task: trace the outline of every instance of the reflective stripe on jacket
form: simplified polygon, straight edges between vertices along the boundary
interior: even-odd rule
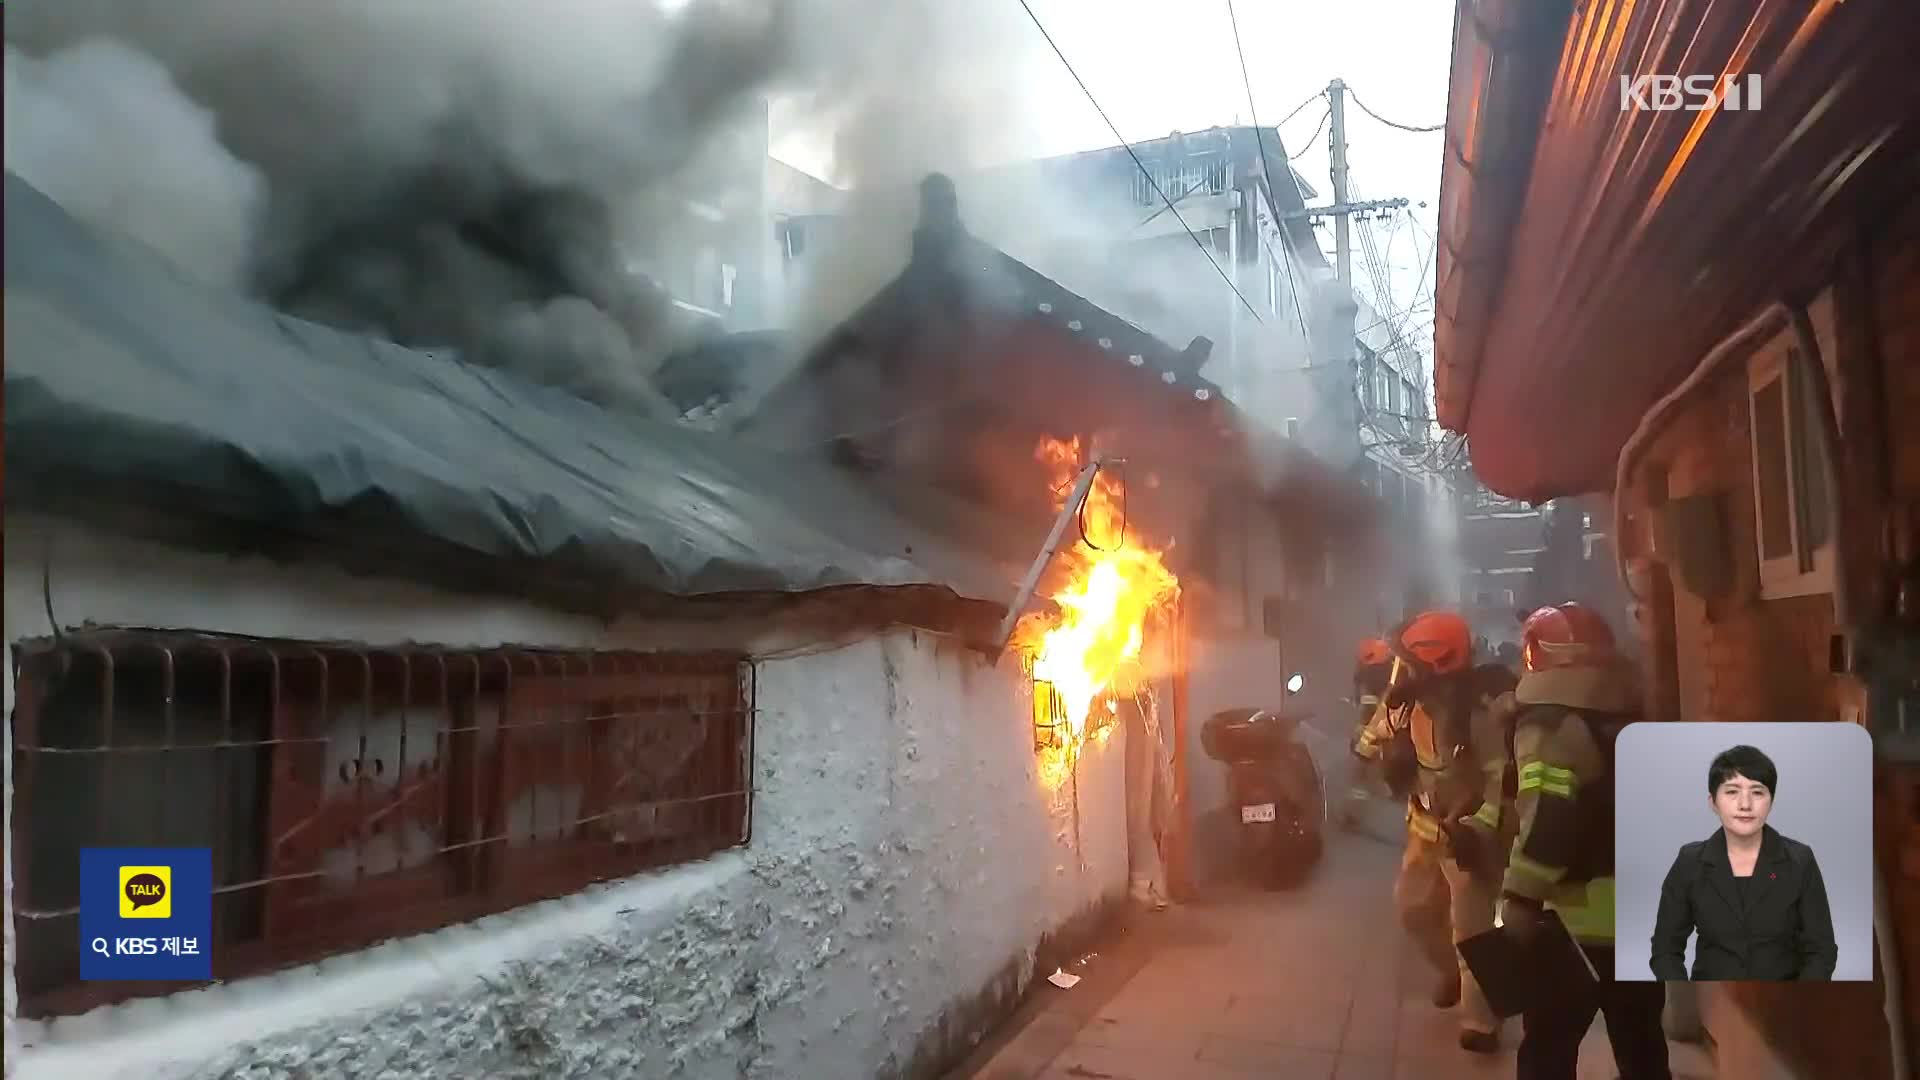
[[[1526,675],[1516,689],[1513,752],[1518,827],[1502,886],[1503,892],[1544,902],[1556,909],[1578,939],[1595,943],[1613,942],[1614,892],[1612,853],[1609,747],[1601,743],[1638,703],[1631,675],[1621,669],[1557,669]]]

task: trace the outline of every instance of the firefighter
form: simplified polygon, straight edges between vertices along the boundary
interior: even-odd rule
[[[1502,923],[1521,937],[1537,932],[1544,908],[1555,910],[1582,946],[1600,979],[1595,992],[1586,999],[1551,1003],[1525,1013],[1517,1074],[1523,1080],[1574,1080],[1580,1044],[1597,1011],[1603,1013],[1619,1074],[1630,1080],[1668,1080],[1670,1074],[1662,1020],[1663,984],[1614,981],[1614,788],[1611,774],[1615,736],[1639,714],[1638,682],[1603,619],[1575,602],[1536,610],[1524,624],[1522,651],[1524,672],[1514,693],[1511,723],[1517,828],[1501,890]]]
[[[1357,711],[1354,743],[1358,744],[1368,725],[1380,708],[1392,670],[1393,657],[1386,642],[1379,638],[1370,638],[1361,643],[1358,650],[1353,678],[1353,701]],[[1340,818],[1343,825],[1350,827],[1357,822],[1359,809],[1372,795],[1369,758],[1355,757],[1349,773],[1348,795],[1341,809]]]
[[[1498,1049],[1500,1025],[1454,948],[1457,942],[1493,928],[1498,884],[1486,854],[1500,849],[1481,840],[1506,836],[1503,785],[1507,773],[1504,734],[1497,721],[1486,673],[1474,667],[1471,629],[1460,615],[1436,610],[1417,615],[1394,630],[1387,640],[1395,661],[1387,697],[1354,748],[1359,757],[1385,760],[1391,783],[1395,773],[1392,748],[1403,745],[1412,770],[1407,816],[1408,839],[1394,896],[1403,925],[1433,967],[1437,980],[1433,1001],[1439,1007],[1459,1005],[1460,1045],[1471,1052],[1492,1053]],[[1475,820],[1486,832],[1456,827],[1461,820]]]

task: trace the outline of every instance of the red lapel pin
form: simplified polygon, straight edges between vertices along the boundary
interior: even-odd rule
[[[1777,879],[1777,874],[1770,872],[1769,877],[1770,880],[1774,880]]]

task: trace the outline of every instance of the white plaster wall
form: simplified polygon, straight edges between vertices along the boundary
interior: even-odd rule
[[[1025,680],[1010,660],[997,668],[929,634],[900,630],[760,664],[754,841],[748,849],[290,971],[46,1022],[15,1020],[10,862],[7,881],[6,1072],[9,1077],[619,1077],[865,1077],[896,1072],[948,1010],[1011,970],[1028,982],[1038,940],[1126,887],[1123,733],[1088,749],[1071,784],[1050,793],[1038,781]],[[38,520],[7,518],[4,621],[9,642],[47,634],[43,580],[63,628],[91,622],[365,642],[644,648],[693,638],[685,630],[583,619],[323,571],[194,555]],[[761,633],[758,651],[792,645],[794,634]]]

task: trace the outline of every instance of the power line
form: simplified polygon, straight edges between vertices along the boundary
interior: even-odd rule
[[[1288,256],[1290,237],[1273,192],[1273,172],[1264,141],[1265,130],[1259,124],[1250,77],[1232,0],[1227,0],[1227,7],[1249,106],[1249,117],[1254,127],[1269,209],[1281,237],[1282,256]],[[1312,332],[1300,304],[1299,291],[1295,284],[1290,258],[1283,257],[1278,260],[1287,276],[1289,294],[1301,327],[1308,365],[1313,363]],[[1325,95],[1321,92],[1307,98],[1276,126],[1275,132],[1278,139],[1278,129],[1315,99]],[[1290,164],[1283,163],[1285,171],[1297,189],[1298,181]],[[1263,235],[1261,240],[1271,260],[1273,254]]]
[[[1257,323],[1263,323],[1257,312],[1232,279],[1214,258],[1212,252],[1207,245],[1188,224],[1129,142],[1124,137],[1046,29],[1028,0],[1019,0],[1026,13],[1101,117],[1160,198],[1222,279],[1226,283]]]
[[[1415,314],[1431,312],[1431,298],[1410,304],[1405,310],[1395,313],[1378,313],[1380,317],[1365,325],[1356,328],[1356,334],[1366,332],[1378,327],[1384,326],[1404,318],[1409,319]]]
[[[1347,90],[1348,96],[1352,98],[1356,106],[1373,119],[1387,126],[1413,133],[1428,133],[1441,131],[1445,129],[1445,123],[1428,126],[1412,126],[1385,119],[1365,105],[1348,85]]]
[[[1282,127],[1300,113],[1304,108],[1315,100],[1324,98],[1326,95],[1324,90],[1320,90],[1313,93],[1300,103],[1284,118],[1275,125],[1276,129]],[[1236,22],[1234,31],[1237,45],[1239,40]],[[1234,18],[1230,2],[1229,11],[1230,19]],[[1243,76],[1245,71],[1244,56],[1242,56]],[[1256,120],[1254,125],[1258,126]]]
[[[1324,130],[1331,116],[1330,108],[1321,118],[1314,132],[1298,151],[1288,155],[1288,162],[1296,160],[1308,151],[1318,139],[1320,134]]]

